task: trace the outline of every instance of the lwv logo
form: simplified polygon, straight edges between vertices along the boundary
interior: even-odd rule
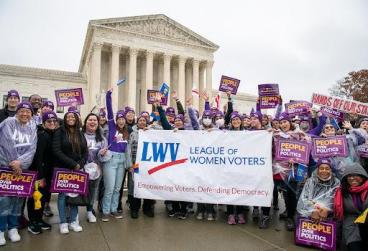
[[[143,148],[141,161],[152,162],[160,162],[163,163],[158,166],[156,166],[148,170],[148,174],[152,174],[162,169],[175,165],[184,163],[187,159],[188,158],[177,160],[177,156],[180,144],[181,143],[165,143],[147,142],[143,142]],[[164,163],[166,156],[169,156],[171,161],[166,163]]]

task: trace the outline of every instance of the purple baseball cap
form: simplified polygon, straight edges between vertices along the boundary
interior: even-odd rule
[[[285,120],[290,121],[290,117],[289,117],[288,113],[284,112],[282,113],[281,113],[278,119],[280,121]]]
[[[24,101],[22,102],[17,105],[16,112],[19,112],[17,111],[23,108],[26,109],[29,109],[32,113],[33,116],[33,109],[31,103],[27,101]]]
[[[125,110],[119,110],[116,114],[116,120],[118,120],[120,118],[124,118],[125,120]]]
[[[127,105],[124,109],[126,115],[128,112],[132,112],[135,113],[134,109],[128,106]]]
[[[52,111],[49,111],[42,114],[42,122],[44,123],[49,119],[57,119],[57,115]]]
[[[317,163],[317,169],[320,165],[324,164],[329,165],[332,169],[331,161],[330,160],[325,158],[322,158],[318,160]]]
[[[216,118],[220,117],[223,118],[224,118],[224,115],[222,111],[218,110],[214,116]]]
[[[80,115],[80,113],[77,108],[77,107],[74,106],[70,106],[68,109],[67,113],[75,113],[79,115]]]
[[[45,101],[44,101],[42,105],[42,108],[46,106],[52,108],[50,109],[54,110],[54,105],[52,101],[47,101],[49,100]]]
[[[262,114],[259,112],[251,112],[250,115],[250,117],[255,117],[260,121],[262,121]]]
[[[230,120],[232,120],[236,118],[239,118],[241,121],[242,119],[241,113],[240,115],[237,111],[233,111],[235,112],[231,113]]]
[[[213,116],[213,115],[212,111],[208,110],[204,110],[206,111],[203,111],[202,118],[205,117],[207,117],[212,118]]]
[[[104,109],[102,107],[99,111],[99,114],[97,114],[101,117],[106,117],[106,113]]]
[[[12,97],[17,97],[19,100],[20,97],[18,91],[14,90],[9,90],[7,96],[7,98]]]
[[[172,113],[175,117],[175,109],[172,107],[167,107],[165,113],[167,115],[171,114],[172,116]]]
[[[177,120],[181,120],[184,124],[184,116],[181,114],[179,114],[175,116],[175,121]]]

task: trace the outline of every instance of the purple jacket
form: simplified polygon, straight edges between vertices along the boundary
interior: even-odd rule
[[[116,125],[114,119],[112,107],[111,91],[106,92],[106,105],[107,109],[108,125],[109,130],[108,131],[108,138],[109,150],[113,152],[121,153],[125,153],[127,146],[128,141],[123,139],[123,135],[118,132],[116,128]]]
[[[35,122],[32,118],[26,125],[21,125],[15,117],[9,117],[0,124],[0,133],[1,137],[0,152],[0,166],[8,166],[11,161],[16,160],[21,161],[21,165],[22,169],[28,169],[32,162],[34,155],[36,151],[37,143],[37,127]]]

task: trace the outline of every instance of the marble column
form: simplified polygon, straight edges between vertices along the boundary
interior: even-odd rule
[[[206,61],[206,89],[209,99],[210,104],[212,101],[213,103],[212,94],[212,70],[214,62],[215,61]]]
[[[205,91],[204,80],[205,68],[203,64],[200,64],[199,71],[199,87],[198,89],[200,93],[204,92]],[[199,113],[202,114],[204,110],[205,101],[200,97],[199,100]]]
[[[121,90],[122,86],[117,86],[116,84],[119,79],[119,61],[120,51],[120,47],[116,45],[112,45],[112,54],[111,61],[110,84],[109,88],[113,88],[114,89],[112,95],[112,104],[113,110],[115,113],[118,109],[118,101],[119,93]]]
[[[163,69],[164,67],[163,78],[163,82],[170,86],[170,76],[171,72],[170,68],[171,62],[171,55],[169,54],[164,54],[164,64]],[[170,94],[169,96],[168,103],[167,105],[170,106]],[[170,87],[170,92],[172,91]],[[160,83],[159,86],[161,86]]]
[[[193,88],[198,89],[199,87],[199,60],[195,59],[193,59]],[[195,95],[193,95],[193,105],[197,110],[199,107],[199,97]]]
[[[181,104],[185,104],[185,97],[186,99],[185,92],[186,91],[185,84],[185,68],[186,58],[182,56],[179,56],[179,62],[178,60],[179,67],[178,65],[179,69],[178,88],[177,88],[178,96],[179,100],[183,103]]]
[[[145,105],[141,107],[146,111],[151,111],[151,104],[150,106],[147,102],[147,90],[153,89],[153,61],[154,53],[151,51],[147,51],[146,54],[146,60],[145,79],[146,79],[145,83],[143,83],[144,88],[142,88],[142,90],[141,101],[142,99]]]
[[[137,65],[137,60],[138,50],[134,48],[130,48],[129,51],[129,73],[128,92],[128,106],[129,106],[136,110],[136,85]]]
[[[95,43],[93,46],[92,56],[90,66],[90,78],[89,89],[90,87],[89,94],[89,110],[90,110],[96,105],[100,102],[101,98],[101,89],[100,91],[101,85],[101,52],[103,44],[101,43]]]

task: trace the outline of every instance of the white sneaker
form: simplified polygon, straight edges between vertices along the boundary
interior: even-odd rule
[[[4,234],[4,232],[0,232],[0,246],[2,246],[6,244],[6,240]]]
[[[97,220],[93,213],[89,211],[88,210],[87,215],[88,222],[93,223],[95,223]]]
[[[203,218],[203,213],[199,212],[201,213],[198,213],[196,218],[198,219],[196,220],[202,220]]]
[[[17,242],[21,240],[21,238],[19,234],[18,235],[18,230],[15,228],[11,229],[8,232],[8,236],[12,243],[13,242]]]
[[[60,233],[63,234],[67,234],[69,233],[68,224],[66,223],[62,223],[59,225],[60,231]]]
[[[70,225],[69,225],[71,229],[75,232],[81,232],[83,229],[79,224],[77,221],[72,222]]]

